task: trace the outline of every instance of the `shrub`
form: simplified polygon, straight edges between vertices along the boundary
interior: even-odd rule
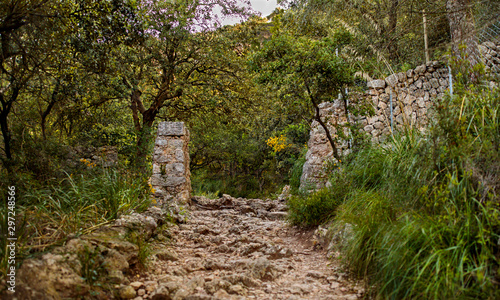
[[[301,194],[292,196],[288,202],[289,216],[289,220],[294,224],[308,227],[311,226],[317,226],[327,221],[332,218],[337,208],[343,201],[348,191],[348,185],[336,184],[329,188],[324,188],[307,195]],[[344,178],[339,178],[338,184]]]
[[[303,168],[304,163],[305,165],[307,148],[305,146],[297,160],[295,160],[293,165],[289,172],[289,183],[291,187],[292,191],[292,193],[297,193],[300,186],[300,179],[302,174]]]
[[[471,298],[488,299],[499,298],[500,217],[498,187],[500,180],[499,153],[500,129],[499,124],[500,92],[476,89],[452,98],[444,98],[436,107],[436,123],[428,135],[422,136],[413,130],[393,139],[387,146],[369,146],[356,154],[345,168],[342,175],[350,185],[344,202],[332,214],[336,215],[333,227],[342,228],[347,223],[352,225],[353,235],[342,249],[346,263],[356,274],[367,277],[377,297],[395,299],[452,299]],[[333,189],[338,189],[336,181],[332,181]]]

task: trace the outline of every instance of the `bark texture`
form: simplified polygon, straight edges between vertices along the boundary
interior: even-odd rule
[[[480,62],[480,58],[476,36],[475,25],[472,10],[473,1],[469,0],[447,0],[447,13],[450,26],[453,53],[459,58],[468,60],[473,67]],[[465,46],[463,52],[460,48],[461,44]]]

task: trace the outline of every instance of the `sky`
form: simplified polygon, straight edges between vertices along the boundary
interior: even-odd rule
[[[262,17],[265,17],[272,13],[277,6],[277,1],[275,0],[250,0],[253,9],[256,11],[260,12]],[[223,21],[223,25],[230,25],[241,22],[241,20],[237,19],[227,19]]]
[[[277,1],[275,0],[250,0],[251,3],[254,10],[261,12],[263,17],[267,16],[268,15],[273,12],[277,5]]]

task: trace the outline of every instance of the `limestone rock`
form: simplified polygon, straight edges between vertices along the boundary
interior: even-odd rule
[[[265,258],[259,258],[253,262],[249,265],[248,276],[249,276],[255,279],[268,280],[272,280],[279,276],[279,271]]]
[[[20,299],[44,299],[51,298],[55,299],[64,298],[78,298],[87,294],[89,287],[79,273],[67,263],[62,255],[54,255],[49,253],[44,255],[41,259],[26,259],[16,275],[16,296]]]
[[[158,136],[183,136],[187,134],[187,130],[183,122],[161,122],[158,126]]]
[[[179,256],[174,252],[168,249],[160,249],[156,254],[157,257],[162,260],[167,261],[175,261],[179,260]]]
[[[131,282],[129,285],[135,289],[133,290],[138,290],[140,288],[144,285],[143,283],[139,281],[134,281],[136,282]]]
[[[415,68],[415,74],[424,74],[427,68],[427,66],[426,65],[422,65]]]
[[[367,83],[367,87],[370,88],[378,89],[379,88],[385,88],[386,84],[387,83],[383,80],[372,80],[374,81],[370,81]]]
[[[398,78],[397,74],[394,74],[390,76],[385,79],[385,83],[386,82],[388,86],[395,87],[398,82]]]
[[[120,287],[119,294],[122,299],[131,299],[135,298],[136,294],[136,293],[135,289],[131,286],[125,286],[121,288]]]

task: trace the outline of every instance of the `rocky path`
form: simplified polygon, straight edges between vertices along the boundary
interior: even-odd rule
[[[150,264],[149,272],[129,278],[130,283],[121,290],[122,297],[136,299],[322,299],[357,299],[363,296],[363,287],[358,283],[352,282],[341,272],[339,267],[327,259],[324,251],[315,249],[314,244],[311,240],[312,232],[305,232],[291,227],[284,221],[286,207],[281,201],[236,199],[225,195],[221,199],[214,200],[198,197],[193,209],[187,216],[184,224],[176,225],[170,229],[171,241],[169,247],[161,249]]]

